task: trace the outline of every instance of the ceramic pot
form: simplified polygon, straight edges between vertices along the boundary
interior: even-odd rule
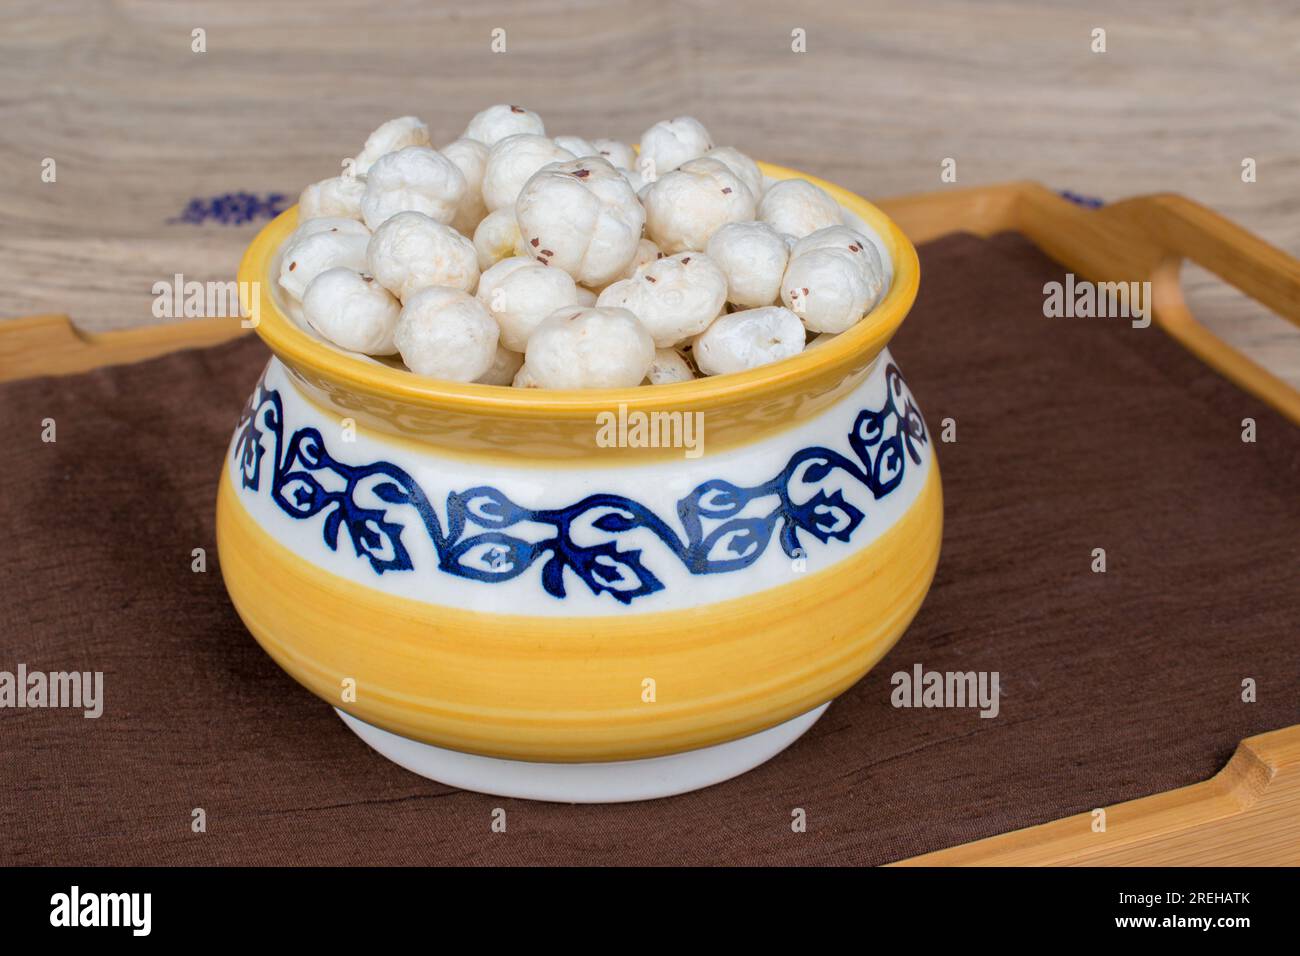
[[[260,232],[244,256],[239,278],[257,296],[259,333],[275,353],[236,427],[221,476],[216,516],[221,567],[232,601],[255,638],[288,673],[340,712],[348,726],[384,755],[419,773],[458,786],[511,796],[586,802],[639,799],[682,792],[735,776],[784,749],[899,639],[927,592],[938,558],[942,519],[940,480],[931,435],[886,344],[914,302],[919,277],[915,250],[897,227],[869,202],[805,176],[830,192],[877,245],[890,274],[888,294],[856,327],[787,361],[742,373],[665,386],[589,391],[526,390],[436,381],[328,345],[300,322],[276,292],[277,249],[297,224],[292,209]],[[770,179],[803,175],[764,165]]]

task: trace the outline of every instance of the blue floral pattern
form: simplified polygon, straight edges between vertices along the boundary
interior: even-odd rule
[[[242,415],[233,451],[244,489],[261,492],[264,454],[272,452],[268,489],[274,503],[288,516],[305,521],[323,515],[323,543],[337,551],[341,534],[377,574],[416,570],[402,537],[407,525],[391,511],[410,505],[433,544],[440,572],[487,583],[511,581],[539,562],[542,587],[556,599],[566,598],[566,571],[577,577],[595,595],[606,593],[624,604],[665,588],[638,548],[619,548],[619,536],[640,528],[648,531],[693,575],[733,572],[751,566],[765,552],[774,534],[788,557],[802,557],[805,534],[821,542],[848,541],[866,516],[837,490],[819,489],[805,500],[795,501],[792,488],[821,483],[837,469],[866,487],[877,501],[893,492],[902,481],[907,463],[921,464],[920,446],[928,442],[927,430],[896,365],[885,369],[886,399],[882,408],[860,410],[848,439],[854,458],[825,447],[806,447],[793,454],[780,472],[763,483],[744,487],[718,478],[704,482],[677,503],[675,525],[635,500],[617,494],[594,494],[561,509],[530,509],[519,505],[498,489],[485,485],[446,493],[444,522],[423,488],[402,468],[386,460],[351,466],[331,456],[317,428],[301,427],[285,439],[283,406],[279,392],[260,381]],[[580,526],[589,539],[593,530],[605,538],[596,544],[579,545],[573,532]],[[538,541],[524,536],[525,525],[543,528]],[[358,497],[378,500],[378,507],[359,504]],[[266,434],[273,439],[269,448],[261,441]]]

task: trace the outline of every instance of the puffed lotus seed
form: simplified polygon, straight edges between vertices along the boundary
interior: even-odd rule
[[[788,234],[798,239],[825,227],[843,224],[843,215],[838,203],[827,193],[819,187],[805,180],[796,178],[777,182],[767,189],[758,207],[758,218],[772,226],[777,232]]]
[[[371,276],[361,274],[348,268],[331,268],[319,274],[308,286],[302,304],[304,319],[325,339],[345,349],[371,355],[388,355],[396,351],[394,335],[399,319],[400,307],[396,299]]]
[[[593,144],[589,141],[581,137],[564,135],[554,137],[553,142],[559,147],[568,151],[576,158],[595,155],[600,155]]]
[[[370,236],[371,230],[362,222],[352,218],[332,217],[306,218],[300,214],[298,226],[285,242],[283,248],[286,252],[296,242],[310,235],[322,232],[335,232],[354,235]]]
[[[632,260],[619,278],[631,278],[642,268],[664,257],[664,254],[652,240],[642,238],[638,243],[637,249]]]
[[[481,275],[477,296],[500,326],[502,346],[517,352],[523,352],[536,327],[558,309],[579,304],[578,288],[571,276],[562,270],[550,268],[533,259],[521,257],[512,257],[500,261]]]
[[[368,227],[375,230],[392,216],[405,211],[420,212],[443,224],[451,223],[468,187],[464,176],[452,161],[437,151],[427,147],[412,146],[381,157],[370,169],[362,202],[363,219]]]
[[[647,184],[641,173],[635,169],[618,169],[618,172],[622,175],[634,192],[640,197]]]
[[[780,296],[781,283],[788,261],[788,248],[784,238],[764,222],[752,221],[725,224],[716,231],[706,246],[706,252],[726,276],[728,288],[727,300],[744,307],[759,307],[774,304]]]
[[[365,192],[365,182],[354,176],[340,176],[322,180],[305,187],[298,200],[298,214],[300,221],[324,217],[338,217],[362,221],[361,203]]]
[[[473,382],[488,373],[496,359],[498,343],[498,326],[480,302],[462,290],[429,286],[417,292],[403,305],[394,335],[395,344],[406,365],[417,374],[454,381]]]
[[[816,249],[833,248],[847,251],[859,262],[869,286],[873,288],[873,298],[870,307],[883,289],[885,282],[884,267],[877,247],[865,236],[848,226],[830,226],[816,231],[796,241],[791,248],[790,257],[794,258]]]
[[[413,116],[403,116],[385,122],[371,133],[360,152],[354,160],[353,173],[358,176],[366,176],[375,162],[383,156],[411,146],[427,147],[430,143],[429,131],[425,123]]]
[[[662,176],[647,187],[642,199],[645,205],[647,234],[666,253],[704,249],[714,232],[728,222],[748,221],[755,219],[755,200],[749,188],[724,164],[717,160],[702,158],[685,162],[677,169]]]
[[[859,320],[880,300],[888,277],[876,244],[849,225],[833,196],[804,179],[767,183],[755,161],[734,147],[717,147],[701,122],[685,116],[655,124],[642,135],[640,153],[621,141],[570,136],[547,138],[540,116],[521,107],[499,103],[475,115],[461,138],[433,151],[425,124],[413,116],[390,120],[373,131],[347,173],[308,185],[298,199],[299,226],[284,244],[279,263],[284,309],[342,348],[381,355],[399,349],[412,371],[444,378],[518,387],[579,388],[659,384],[757,367],[827,342]]]
[[[461,138],[443,147],[440,152],[454,163],[464,176],[467,186],[466,191],[459,204],[451,224],[462,235],[472,237],[478,225],[489,213],[482,196],[482,184],[489,150],[486,145],[476,140]]]
[[[698,252],[687,252],[655,260],[640,270],[631,278],[618,281],[606,288],[597,299],[597,307],[623,307],[635,314],[651,335],[658,349],[670,348],[702,332],[722,310],[727,298],[727,278],[706,254]]]
[[[652,170],[655,178],[661,177],[691,160],[699,158],[713,148],[712,138],[707,129],[694,117],[682,116],[671,120],[657,122],[643,133],[640,140],[640,161],[649,164],[644,168]]]
[[[674,349],[657,349],[645,380],[651,385],[671,384],[693,380],[695,376],[691,367],[681,353]]]
[[[777,305],[729,313],[719,317],[693,341],[692,354],[700,371],[707,375],[723,374],[743,371],[788,358],[801,352],[805,344],[805,330],[797,315],[788,309]]]
[[[486,271],[494,264],[515,254],[520,244],[520,235],[513,207],[507,207],[488,214],[477,227],[473,235],[473,241],[480,271]]]
[[[475,115],[468,125],[463,137],[479,141],[490,147],[506,137],[518,134],[526,134],[542,136],[545,132],[543,121],[538,114],[519,106],[506,104],[497,104],[486,109]]]
[[[764,191],[764,178],[756,163],[748,156],[733,147],[715,147],[707,152],[704,157],[717,160],[725,165],[748,186],[756,201],[762,198]]]
[[[513,205],[526,182],[539,170],[549,164],[574,159],[574,155],[543,136],[522,134],[504,138],[490,149],[483,179],[483,199],[489,210],[493,211]]]
[[[524,359],[522,354],[507,349],[498,344],[492,363],[487,372],[475,380],[479,384],[506,386],[512,385],[515,378],[522,366]]]
[[[632,313],[622,308],[598,308],[566,307],[555,312],[539,325],[529,340],[524,367],[529,370],[532,378],[543,388],[604,388],[637,386],[644,380],[655,355],[654,343],[649,333]]]
[[[594,288],[603,287],[621,275],[636,254],[645,220],[645,210],[620,172],[600,157],[587,157],[547,166],[536,173],[521,190],[515,209],[523,249],[539,261],[567,272],[579,283]]]
[[[366,235],[340,231],[325,230],[311,233],[299,239],[286,248],[280,263],[279,284],[289,296],[300,301],[313,280],[325,271],[337,267],[363,272],[367,267],[366,249],[370,239]]]
[[[596,155],[600,155],[618,169],[627,170],[635,170],[637,159],[636,154],[632,147],[623,142],[611,139],[593,139],[590,144],[596,149]]]
[[[858,259],[848,249],[832,248],[819,248],[791,258],[782,282],[781,297],[784,304],[799,316],[808,330],[815,332],[843,332],[860,320],[875,298],[875,289],[869,284]]]
[[[540,388],[542,387],[530,370],[526,363],[520,367],[512,382],[512,386],[518,388]]]
[[[473,290],[479,278],[476,249],[470,241],[452,229],[419,212],[401,212],[384,222],[370,238],[366,254],[366,269],[386,288],[404,302],[421,289],[432,286],[447,287],[467,292]]]

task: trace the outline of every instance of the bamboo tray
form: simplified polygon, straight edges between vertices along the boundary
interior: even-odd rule
[[[1094,210],[1086,210],[1033,183],[937,192],[879,202],[917,244],[960,230],[984,236],[1006,231],[1019,232],[1077,275],[1094,282],[1151,281],[1154,323],[1208,365],[1300,426],[1300,393],[1256,363],[1230,348],[1196,321],[1184,301],[1179,282],[1180,262],[1190,259],[1295,324],[1300,325],[1300,262],[1201,206],[1175,194],[1140,197]],[[1242,740],[1230,762],[1210,780],[1106,808],[1107,832],[1093,833],[1089,812],[901,861],[903,865],[1300,865],[1300,724]],[[101,366],[138,361],[181,349],[215,345],[245,333],[236,319],[218,317],[93,335],[75,330],[66,316],[47,315],[0,322],[0,382],[37,375],[73,374]]]

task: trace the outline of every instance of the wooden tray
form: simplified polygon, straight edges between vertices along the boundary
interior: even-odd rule
[[[924,194],[879,202],[917,244],[960,230],[983,236],[1005,231],[1018,231],[1075,274],[1094,282],[1151,281],[1155,323],[1204,362],[1300,426],[1300,392],[1222,342],[1194,319],[1183,298],[1178,276],[1182,260],[1190,259],[1295,324],[1300,325],[1300,262],[1205,208],[1175,194],[1140,197],[1095,210],[1084,209],[1033,183],[1016,184]],[[1106,808],[1107,832],[1093,833],[1090,812],[900,861],[904,865],[1300,865],[1300,729],[1299,725],[1244,739],[1227,765],[1208,781]],[[0,381],[39,375],[71,374],[106,365],[137,361],[180,349],[215,345],[244,333],[236,319],[218,317],[93,335],[76,330],[65,316],[47,315],[0,322]]]

